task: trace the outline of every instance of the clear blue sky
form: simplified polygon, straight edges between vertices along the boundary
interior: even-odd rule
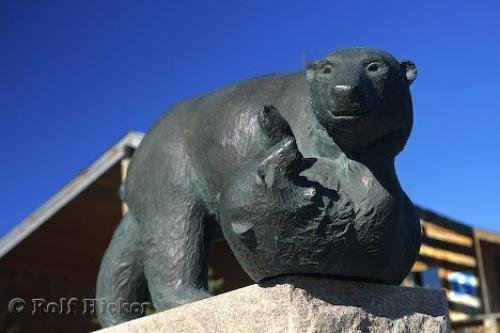
[[[0,235],[8,231],[88,165],[129,130],[146,131],[168,106],[184,98],[210,91],[233,81],[271,72],[289,72],[301,69],[301,55],[304,51],[309,59],[315,59],[336,48],[352,46],[367,46],[385,49],[400,59],[409,58],[418,65],[419,75],[412,87],[415,116],[414,130],[405,151],[397,159],[397,170],[404,188],[415,203],[472,225],[500,231],[500,3],[496,1],[250,1],[8,1],[0,2],[0,123],[2,152],[0,166]]]

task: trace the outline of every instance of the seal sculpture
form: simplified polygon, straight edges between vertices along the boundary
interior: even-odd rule
[[[134,155],[120,193],[130,210],[116,230],[102,261],[97,283],[97,297],[110,302],[151,300],[158,311],[207,297],[207,258],[210,241],[225,237],[243,268],[256,281],[284,274],[311,274],[392,284],[399,284],[409,271],[417,255],[420,243],[419,219],[410,201],[399,184],[394,167],[394,158],[403,149],[412,128],[412,106],[409,87],[416,76],[416,67],[409,61],[400,62],[384,51],[365,48],[341,49],[311,63],[305,71],[291,74],[263,76],[236,83],[206,95],[181,102],[168,111],[144,138]],[[109,326],[140,316],[122,308],[112,313],[99,308],[97,313],[102,326]]]

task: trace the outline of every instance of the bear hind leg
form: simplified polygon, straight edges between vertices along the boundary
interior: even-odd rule
[[[102,260],[97,281],[96,295],[97,301],[96,307],[98,320],[103,327],[112,326],[144,315],[145,302],[149,301],[149,295],[143,268],[143,256],[141,238],[140,226],[134,216],[129,212],[122,220],[116,230]]]

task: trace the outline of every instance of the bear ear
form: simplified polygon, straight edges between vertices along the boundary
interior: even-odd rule
[[[314,76],[315,73],[318,68],[319,65],[317,61],[310,62],[306,69],[306,79],[309,83],[310,82],[313,80]]]
[[[408,84],[410,84],[416,79],[417,75],[417,69],[414,63],[413,62],[408,60],[405,60],[400,62],[405,72],[406,78],[408,82]]]

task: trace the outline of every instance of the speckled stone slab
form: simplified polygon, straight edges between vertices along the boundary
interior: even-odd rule
[[[447,301],[443,291],[420,288],[415,288],[307,277],[286,276],[273,279],[264,283],[257,284],[125,323],[99,331],[103,333],[144,332],[328,332],[441,332],[450,332]]]

